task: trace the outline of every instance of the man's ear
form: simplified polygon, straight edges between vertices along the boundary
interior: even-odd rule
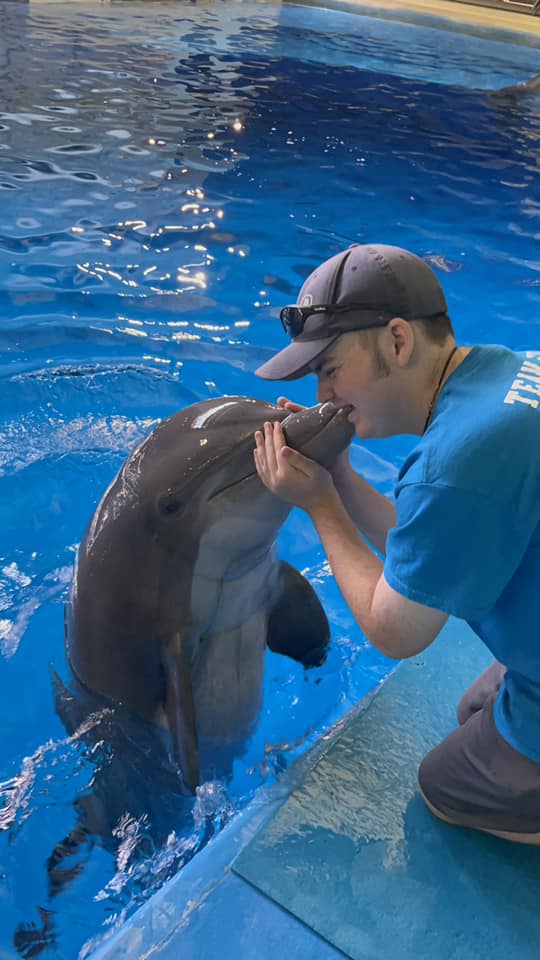
[[[405,366],[408,364],[414,349],[415,340],[413,326],[406,320],[399,317],[395,317],[388,323],[387,328],[389,334],[392,357],[398,366]]]

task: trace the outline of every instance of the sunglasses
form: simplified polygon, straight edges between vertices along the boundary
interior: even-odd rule
[[[291,305],[283,307],[280,313],[281,324],[286,334],[291,338],[295,338],[301,334],[308,318],[316,314],[329,313],[332,317],[336,315],[361,311],[373,314],[379,314],[376,323],[366,324],[364,328],[386,325],[391,315],[383,316],[370,305],[355,303],[348,303],[346,304],[319,305],[305,306]],[[328,332],[339,332],[339,325],[325,325]],[[330,328],[335,326],[335,330]]]

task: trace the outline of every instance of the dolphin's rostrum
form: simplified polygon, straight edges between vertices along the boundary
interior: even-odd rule
[[[253,461],[254,433],[266,421],[282,421],[288,444],[329,468],[354,435],[345,412],[327,403],[291,414],[277,406],[249,398],[226,397],[189,406],[158,425],[131,454],[98,505],[79,550],[66,626],[67,655],[75,675],[88,690],[128,709],[131,713],[170,734],[170,747],[187,789],[192,792],[204,774],[204,751],[233,748],[244,740],[257,717],[260,705],[266,646],[310,666],[323,661],[329,637],[328,621],[311,586],[293,567],[278,560],[275,539],[291,508],[271,494],[259,480]]]

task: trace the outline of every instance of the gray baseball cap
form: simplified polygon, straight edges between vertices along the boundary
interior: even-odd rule
[[[434,272],[421,258],[401,248],[383,244],[354,245],[325,261],[310,274],[300,292],[297,304],[283,308],[280,315],[284,328],[292,338],[292,342],[254,372],[260,377],[269,380],[294,380],[311,372],[311,363],[345,332],[386,325],[394,317],[411,320],[445,314],[448,310],[444,293]]]

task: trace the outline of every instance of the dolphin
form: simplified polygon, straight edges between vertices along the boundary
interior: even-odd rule
[[[290,413],[275,405],[246,397],[224,397],[193,404],[160,423],[129,456],[97,507],[78,551],[65,630],[67,660],[77,681],[103,702],[115,703],[166,736],[172,761],[179,768],[184,789],[192,794],[201,781],[201,755],[236,749],[247,737],[257,719],[261,703],[266,646],[309,667],[324,661],[329,640],[328,620],[312,587],[298,571],[277,557],[276,537],[291,507],[270,493],[258,478],[253,459],[254,433],[266,421],[281,421],[288,444],[329,469],[349,444],[355,431],[347,419],[347,411],[328,403]]]

